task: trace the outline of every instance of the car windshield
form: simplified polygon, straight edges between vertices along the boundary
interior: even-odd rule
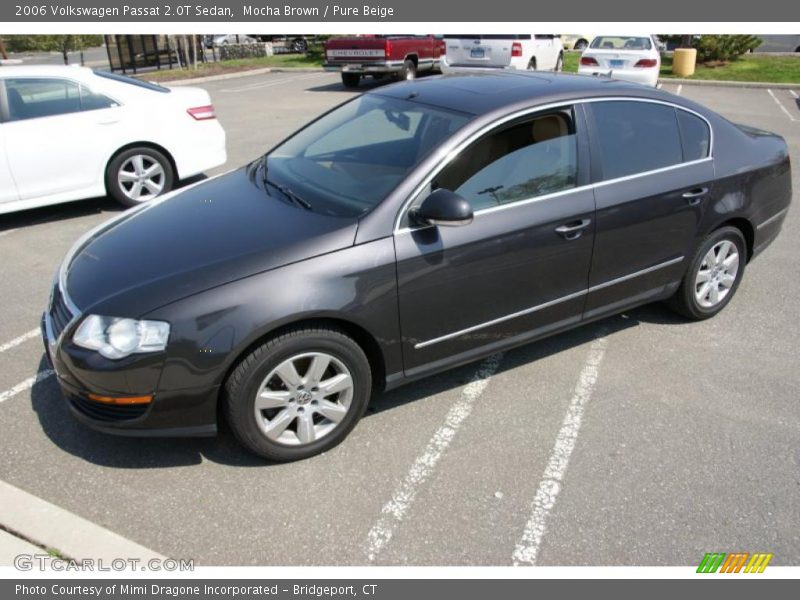
[[[596,49],[629,50],[650,50],[652,47],[652,40],[648,37],[611,36],[599,36],[594,38],[590,45],[591,48]]]
[[[409,173],[416,165],[469,120],[470,115],[370,93],[339,107],[303,129],[266,156],[269,181],[290,190],[314,211],[335,216],[352,217],[364,214],[380,203]]]

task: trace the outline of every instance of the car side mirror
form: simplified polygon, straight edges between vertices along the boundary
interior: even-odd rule
[[[473,219],[473,211],[469,202],[458,194],[443,188],[434,191],[423,200],[421,204],[410,212],[411,219],[418,224],[440,226],[458,226],[470,224]]]

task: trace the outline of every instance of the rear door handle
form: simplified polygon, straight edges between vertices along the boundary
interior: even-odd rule
[[[708,193],[709,189],[706,187],[702,187],[700,188],[696,188],[689,191],[683,193],[682,197],[688,201],[689,205],[694,206],[700,203],[703,197]]]
[[[587,228],[591,223],[591,219],[581,219],[560,226],[555,228],[555,232],[562,236],[567,240],[574,240],[579,238],[582,234],[583,230]]]

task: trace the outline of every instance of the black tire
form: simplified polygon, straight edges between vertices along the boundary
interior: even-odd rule
[[[411,81],[417,78],[417,66],[415,62],[410,59],[406,59],[401,70],[398,75],[399,80]]]
[[[341,75],[342,82],[345,87],[352,88],[358,87],[361,79],[361,75],[357,73],[344,73],[344,71]]]
[[[111,159],[107,167],[105,177],[107,194],[124,206],[131,207],[153,199],[171,190],[174,186],[175,176],[171,161],[161,152],[149,147],[134,147],[119,153]],[[120,184],[118,176],[121,169],[128,164],[131,159],[137,155],[145,157],[148,165],[158,163],[163,173],[161,177],[162,189],[158,194],[142,196],[141,200],[137,200],[129,196],[122,184]]]
[[[555,72],[559,72],[563,71],[563,53],[560,53],[558,57],[556,65],[554,69]]]
[[[369,362],[361,347],[347,335],[338,329],[325,327],[295,329],[270,339],[257,348],[240,362],[226,380],[223,393],[223,410],[227,421],[239,442],[252,452],[271,461],[284,462],[305,459],[330,449],[340,443],[350,432],[363,415],[371,396],[372,380]],[[348,411],[336,427],[325,436],[306,444],[291,445],[277,442],[267,437],[257,423],[255,411],[256,393],[271,371],[288,359],[307,352],[323,352],[334,357],[348,368],[353,382],[353,393]]]
[[[581,39],[576,42],[574,48],[576,50],[582,51],[583,50],[588,46],[588,41],[586,40]]]
[[[711,233],[700,245],[694,255],[677,291],[667,302],[668,306],[677,313],[689,319],[696,320],[702,320],[715,316],[730,302],[736,292],[744,274],[747,257],[747,245],[742,233],[737,227],[725,226]],[[739,259],[737,272],[733,283],[725,297],[712,307],[702,307],[696,298],[695,289],[697,276],[706,255],[710,249],[723,240],[727,240],[735,244]]]
[[[534,58],[531,58],[527,66],[528,71],[529,70],[536,70],[537,68],[537,64],[535,56]]]

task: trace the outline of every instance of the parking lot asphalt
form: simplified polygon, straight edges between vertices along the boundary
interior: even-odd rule
[[[800,295],[800,217],[793,206],[778,240],[749,266],[734,301],[716,318],[700,323],[686,323],[659,305],[648,306],[380,395],[350,437],[334,450],[305,462],[270,465],[242,451],[225,428],[217,439],[132,439],[111,437],[88,430],[69,417],[52,376],[29,380],[45,367],[40,339],[23,335],[35,328],[47,300],[52,273],[78,235],[119,211],[109,199],[97,199],[0,217],[0,417],[2,424],[0,478],[169,557],[192,558],[204,565],[338,565],[342,564],[495,565],[696,565],[706,551],[772,552],[774,565],[800,565],[800,322],[796,300]],[[333,75],[282,73],[207,83],[228,138],[229,169],[252,159],[312,117],[353,95]],[[800,111],[796,97],[795,91],[665,85],[666,89],[704,103],[733,120],[780,133],[792,148],[794,190],[800,189]]]

